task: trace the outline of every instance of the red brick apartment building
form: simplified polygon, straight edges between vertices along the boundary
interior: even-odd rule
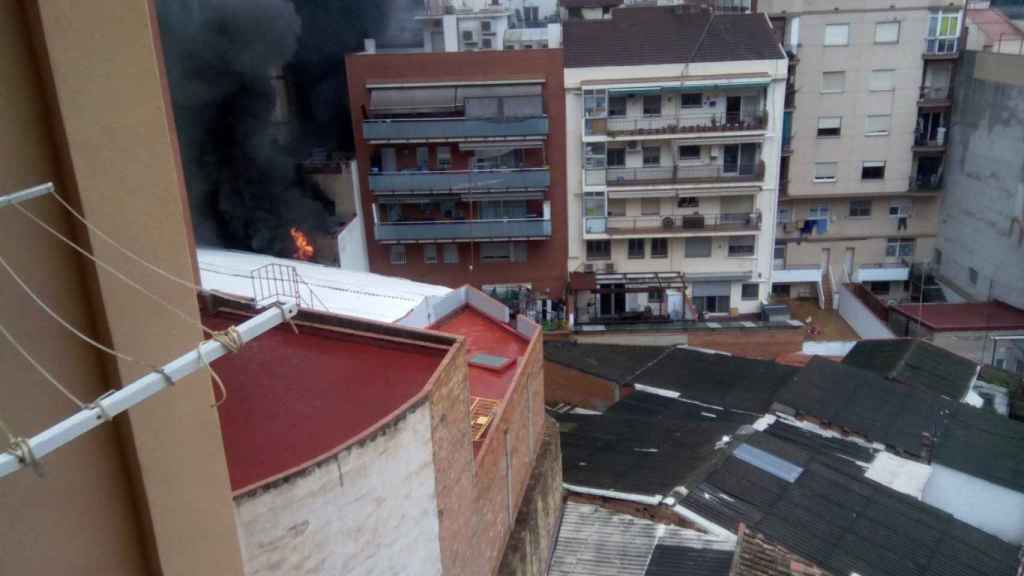
[[[565,104],[561,49],[445,53],[367,53],[348,55],[346,62],[370,271],[455,287],[466,283],[499,295],[509,289],[529,288],[539,317],[547,317],[549,302],[562,300],[567,281]]]
[[[465,286],[432,303],[433,325],[420,329],[303,310],[296,319],[297,333],[286,325],[273,330],[236,354],[213,363],[227,390],[219,409],[226,457],[246,574],[501,574],[544,573],[561,505],[561,467],[557,432],[544,414],[542,333],[538,326],[475,289]],[[209,326],[227,327],[251,313],[245,303],[218,297],[208,303],[204,316]]]

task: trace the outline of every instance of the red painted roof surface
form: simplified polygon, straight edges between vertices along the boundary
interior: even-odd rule
[[[213,367],[224,381],[228,396],[218,409],[232,490],[237,492],[319,459],[387,417],[423,389],[443,358],[444,350],[399,343],[303,326],[297,336],[287,325],[274,329],[249,343],[238,354],[230,354],[214,362]],[[233,315],[219,314],[205,319],[209,328],[222,329],[241,320]]]
[[[1024,329],[1024,311],[999,302],[984,303],[928,304],[919,305],[913,304],[904,304],[896,307],[897,311],[915,321],[920,320],[925,326],[934,331],[972,331],[995,330],[1013,330]]]
[[[466,337],[468,347],[466,357],[468,362],[476,353],[483,353],[505,357],[516,360],[500,372],[475,366],[469,366],[470,395],[499,400],[503,399],[510,386],[517,367],[526,351],[529,342],[517,332],[505,324],[495,321],[474,309],[467,306],[436,323],[431,329]]]

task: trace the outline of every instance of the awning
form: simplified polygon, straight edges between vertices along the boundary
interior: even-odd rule
[[[456,108],[456,89],[451,87],[431,87],[427,88],[397,88],[375,89],[371,90],[370,105],[370,111],[374,113],[407,113],[452,110]]]
[[[464,194],[459,198],[463,201],[507,201],[530,200],[542,200],[544,197],[544,191],[518,192],[507,192],[497,191],[493,192],[479,191],[474,193]]]
[[[725,89],[738,88],[759,87],[768,86],[771,82],[771,78],[763,78],[725,79],[685,80],[679,88],[674,88],[675,91],[684,92],[700,92],[712,89]]]
[[[636,88],[612,88],[608,89],[608,94],[617,96],[628,95],[640,96],[641,95],[656,95],[662,93],[663,89],[662,87],[640,87]]]
[[[513,148],[517,149],[534,148],[543,148],[545,142],[534,140],[505,140],[498,142],[461,142],[457,145],[460,151],[469,151],[484,150]]]
[[[543,86],[539,84],[519,84],[517,85],[496,85],[474,86],[458,87],[456,90],[455,100],[457,104],[462,104],[466,98],[495,98],[515,96],[538,96],[542,95]]]
[[[693,297],[716,296],[729,296],[731,293],[731,284],[728,282],[693,282]]]

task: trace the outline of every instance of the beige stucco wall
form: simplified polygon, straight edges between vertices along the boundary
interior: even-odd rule
[[[0,147],[0,193],[50,180],[93,223],[155,264],[184,279],[193,277],[191,241],[177,150],[158,52],[153,9],[148,0],[28,1],[0,6],[0,126],[5,137]],[[241,574],[241,562],[216,411],[210,408],[212,393],[208,376],[198,374],[45,458],[48,475],[43,481],[24,470],[0,481],[0,514],[11,521],[0,523],[0,574]],[[196,346],[201,332],[113,276],[95,269],[10,208],[0,211],[0,223],[19,240],[3,252],[34,289],[64,317],[123,352],[152,363],[164,363]],[[100,357],[68,335],[21,294],[4,275],[0,319],[54,374],[89,402],[113,386],[127,383],[146,372],[145,368]],[[73,408],[5,346],[1,346],[3,415],[20,434],[36,433],[71,413]],[[198,317],[194,291],[146,273],[99,239],[77,229],[76,237],[99,258],[138,280],[178,308]],[[25,205],[61,229],[70,230],[69,219],[52,199],[37,199]]]
[[[249,576],[342,574],[380,576],[410,573],[429,575],[441,575],[438,514],[431,440],[430,405],[424,402],[368,439],[264,489],[257,489],[236,499],[236,510],[245,561],[245,573]]]

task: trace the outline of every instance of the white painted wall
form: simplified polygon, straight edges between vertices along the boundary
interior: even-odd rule
[[[360,198],[360,191],[357,162],[353,159],[348,165],[348,176],[352,182],[349,191],[352,195],[352,199],[356,217],[346,225],[341,234],[337,237],[339,258],[339,265],[342,269],[365,272],[369,272],[366,237],[363,222],[363,210]]]
[[[838,312],[862,339],[887,339],[895,337],[892,331],[880,320],[845,286],[839,286]]]
[[[236,514],[246,575],[250,576],[339,574],[369,576],[408,574],[440,575],[441,571],[438,518],[432,455],[429,404],[422,404],[370,441],[322,461],[278,485],[235,499]]]
[[[927,503],[949,513],[967,523],[1015,545],[1024,544],[1024,494],[1003,487],[938,464],[933,464],[931,475],[924,489],[922,500]]]

